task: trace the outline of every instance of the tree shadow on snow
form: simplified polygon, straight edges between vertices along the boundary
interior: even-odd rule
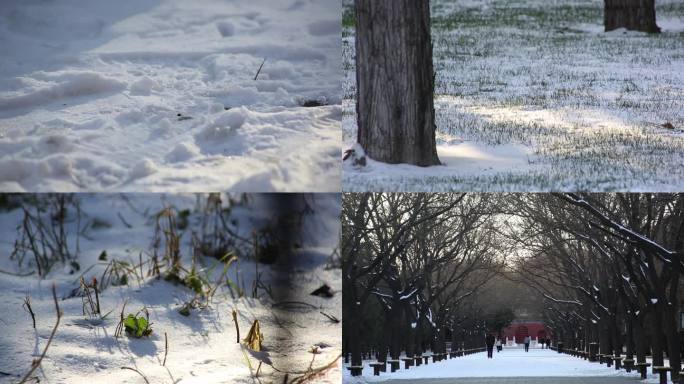
[[[90,51],[107,43],[117,36],[112,30],[112,26],[138,14],[145,12],[159,5],[161,0],[142,0],[122,2],[114,2],[107,0],[92,0],[75,4],[67,4],[67,2],[47,2],[43,0],[3,0],[0,9],[0,24],[4,25],[7,33],[4,39],[0,39],[0,51],[9,52],[9,58],[20,65],[3,67],[3,75],[9,77],[18,77],[34,71],[55,71],[81,53]],[[39,43],[30,44],[33,39]]]

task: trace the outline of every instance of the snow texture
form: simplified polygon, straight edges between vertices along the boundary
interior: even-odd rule
[[[494,0],[461,1],[431,0],[437,136],[437,150],[442,166],[418,167],[405,164],[390,165],[369,159],[366,168],[343,164],[343,191],[578,191],[678,191],[684,187],[684,58],[681,54],[684,49],[684,3],[677,0],[656,1],[657,21],[663,32],[658,35],[624,31],[603,32],[603,3],[592,0],[525,0],[513,2]],[[343,112],[343,148],[350,148],[356,140],[354,33],[350,0],[344,0],[345,26],[343,33],[343,61],[345,70]]]
[[[56,283],[60,307],[65,314],[40,369],[36,372],[41,382],[64,383],[144,383],[143,379],[134,372],[120,367],[133,367],[144,373],[151,383],[253,383],[246,357],[255,371],[261,359],[284,371],[306,371],[312,359],[311,347],[318,346],[312,367],[317,368],[333,362],[341,354],[341,323],[335,324],[322,315],[320,310],[341,320],[341,273],[339,269],[325,269],[331,253],[338,246],[340,203],[339,194],[316,194],[310,201],[312,212],[304,217],[301,247],[295,257],[290,280],[280,266],[259,265],[262,282],[273,290],[274,300],[261,289],[257,298],[232,296],[225,284],[220,288],[210,306],[204,309],[193,309],[187,318],[178,312],[182,304],[192,299],[194,294],[187,288],[150,277],[140,284],[131,278],[128,286],[109,286],[99,295],[103,313],[114,311],[103,321],[89,321],[82,313],[81,297],[69,297],[81,272],[86,279],[102,275],[106,262],[97,261],[101,252],[106,249],[108,258],[137,263],[139,252],[149,252],[154,230],[154,215],[166,206],[193,211],[197,203],[195,195],[109,194],[82,195],[83,223],[89,227],[81,241],[80,271],[70,275],[70,268],[54,268],[43,281],[35,276],[21,277],[0,273],[0,325],[0,360],[3,372],[12,376],[0,375],[0,383],[14,383],[29,369],[31,362],[43,349],[55,321],[55,310],[51,292],[52,283]],[[273,217],[268,201],[255,194],[248,204],[234,207],[231,216],[235,221],[231,226],[241,236],[249,236]],[[149,339],[113,338],[124,300],[127,313],[146,307],[149,311],[153,332]],[[22,219],[21,209],[0,212],[0,231],[3,240],[0,244],[0,270],[16,271],[17,263],[9,258],[16,232],[16,226]],[[237,309],[241,338],[245,337],[254,319],[260,320],[265,352],[253,353],[237,344],[232,309]],[[228,272],[228,278],[249,293],[255,276],[255,264],[242,257]],[[341,381],[341,362],[313,382],[337,384]],[[262,382],[282,382],[282,375],[263,363],[259,377]],[[290,293],[290,300],[308,303],[314,307],[277,307],[272,305],[286,295]],[[324,283],[328,284],[335,294],[331,299],[309,295]],[[183,265],[189,266],[190,232],[182,236]],[[21,306],[27,293],[36,316],[36,331],[32,327],[30,315]],[[204,257],[200,264],[203,273],[210,270],[216,259]],[[161,365],[165,351],[164,332],[168,334],[169,349],[165,367]],[[191,214],[189,224],[197,229],[199,217]],[[23,272],[33,268],[25,263]],[[213,273],[219,274],[221,265]]]
[[[48,1],[3,0],[0,9],[0,112],[0,191],[193,191],[220,190],[243,191],[338,191],[340,183],[341,70],[340,65],[341,4],[336,0],[234,1],[138,0]]]

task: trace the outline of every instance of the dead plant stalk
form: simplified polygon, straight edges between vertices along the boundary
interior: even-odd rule
[[[167,356],[168,352],[168,337],[166,332],[164,333],[165,337],[165,351],[163,363],[162,365],[165,366]]]
[[[33,361],[31,368],[24,376],[19,382],[19,384],[26,382],[32,374],[41,364],[43,359],[46,355],[48,349],[55,335],[61,319],[62,315],[63,315],[59,307],[57,298],[56,293],[56,286],[53,284],[52,288],[53,298],[55,305],[56,312],[57,316],[56,322],[48,339],[44,349],[42,353],[39,358]]]
[[[36,325],[35,314],[32,309],[31,306],[30,301],[30,297],[27,293],[27,295],[25,298],[23,306],[29,313],[32,319],[33,323],[33,328],[36,329]]]

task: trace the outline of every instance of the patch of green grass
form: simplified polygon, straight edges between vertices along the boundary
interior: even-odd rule
[[[345,28],[355,28],[355,13],[353,7],[344,7],[343,9],[342,20],[342,26]]]
[[[127,334],[136,338],[148,337],[152,332],[151,324],[149,321],[149,315],[145,308],[135,314],[129,314],[123,321],[123,325],[125,330]],[[145,311],[145,316],[140,315],[141,311]]]

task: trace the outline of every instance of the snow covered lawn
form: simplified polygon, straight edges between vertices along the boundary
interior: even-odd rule
[[[444,165],[422,168],[406,165],[387,165],[372,161],[362,170],[345,164],[343,171],[343,191],[382,191],[546,191],[550,190],[635,191],[675,191],[684,188],[684,41],[684,2],[673,0],[656,1],[657,20],[663,31],[659,36],[621,30],[603,33],[603,3],[592,0],[553,1],[527,0],[513,2],[502,0],[478,0],[466,1],[432,0],[431,4],[436,78],[435,101],[438,147],[438,154]],[[345,1],[343,56],[345,73],[343,111],[343,141],[346,149],[356,141],[354,35],[350,1]],[[671,124],[674,129],[665,128],[662,124]]]
[[[340,180],[341,68],[340,64],[341,4],[335,0],[238,1],[134,0],[112,2],[107,0],[79,1],[3,0],[0,14],[0,191],[196,191],[219,190],[244,191],[339,191]]]
[[[239,241],[233,250],[238,257],[227,269],[226,280],[221,278],[224,264],[213,257],[197,255],[193,264],[191,237],[203,234],[202,213],[207,200],[193,195],[97,194],[80,196],[81,226],[79,270],[57,264],[43,280],[36,276],[36,266],[28,256],[19,268],[16,260],[9,259],[23,216],[22,209],[0,210],[0,326],[0,383],[14,383],[29,370],[32,361],[40,355],[55,324],[56,316],[51,289],[55,283],[63,317],[40,369],[34,372],[41,382],[62,383],[144,383],[143,377],[125,367],[137,369],[152,383],[282,383],[285,373],[289,373],[288,383],[295,383],[310,370],[322,369],[310,382],[340,383],[341,323],[332,321],[326,315],[341,320],[341,269],[328,267],[339,240],[340,198],[338,194],[318,194],[307,197],[308,209],[302,217],[302,232],[293,241],[299,249],[288,262],[282,260],[270,265],[255,264],[250,246]],[[202,298],[183,315],[183,307],[199,297],[189,286],[167,281],[168,271],[163,269],[161,278],[149,275],[157,213],[172,206],[179,214],[181,265],[189,270],[190,266],[218,288],[208,304]],[[222,206],[229,212],[229,226],[235,235],[248,238],[267,227],[274,216],[268,196],[250,195],[243,203],[238,195],[229,209],[226,195]],[[81,274],[88,283],[94,276],[103,284],[105,272],[116,261],[133,268],[123,284],[118,277],[100,291],[99,302],[103,317],[85,315],[78,281]],[[146,307],[153,332],[149,337],[114,336],[124,304],[124,316]],[[245,339],[255,320],[259,320],[263,341],[263,352],[254,352],[238,341],[232,311],[237,315],[241,340]],[[70,205],[67,216],[70,250],[75,251],[76,214]],[[310,294],[325,283],[331,288],[332,297],[316,296]],[[35,330],[28,310],[22,306],[27,295],[36,320]],[[31,273],[28,277],[14,276],[6,273]]]
[[[479,353],[435,363],[413,367],[408,370],[401,369],[394,373],[380,373],[380,376],[373,376],[373,369],[367,365],[368,361],[364,361],[363,377],[352,377],[346,368],[344,374],[344,383],[355,383],[376,382],[390,380],[402,380],[425,378],[519,377],[612,377],[619,376],[639,378],[639,374],[635,372],[627,373],[623,370],[617,371],[613,367],[609,368],[597,363],[592,363],[547,349],[531,348],[529,352],[525,353],[522,347],[504,347],[503,351],[495,354],[493,359],[487,359],[486,353]],[[649,379],[643,383],[657,383],[657,378],[649,373]]]

